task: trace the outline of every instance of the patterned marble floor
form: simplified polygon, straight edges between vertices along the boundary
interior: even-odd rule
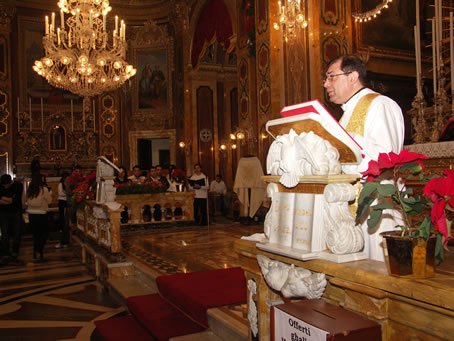
[[[180,273],[239,266],[237,254],[233,251],[234,240],[256,233],[263,232],[263,225],[258,224],[248,225],[226,221],[225,224],[211,225],[207,227],[195,226],[188,226],[163,229],[159,231],[153,230],[147,230],[122,233],[123,247],[124,252],[135,260],[143,263],[152,268],[159,273],[164,274]]]
[[[34,261],[32,257],[32,241],[30,235],[24,235],[19,260],[0,266],[0,341],[25,340],[29,341],[76,340],[85,340],[98,341],[102,339],[95,328],[94,321],[126,313],[124,308],[113,299],[79,261],[74,256],[72,248],[62,249],[55,249],[56,240],[48,242],[45,251],[46,262]],[[132,229],[122,231],[124,252],[129,258],[151,269],[158,274],[182,273],[217,268],[238,266],[237,257],[233,249],[234,240],[243,236],[263,231],[263,225],[243,225],[219,218],[217,222],[207,227],[195,226],[170,227],[159,229]]]
[[[74,256],[71,247],[66,249],[55,249],[56,241],[48,242],[44,253],[46,258],[45,262],[34,261],[32,255],[32,243],[31,236],[25,235],[22,240],[20,255],[18,261],[9,263],[0,267],[0,340],[5,341],[22,340],[27,341],[78,340],[103,340],[95,330],[94,321],[124,313],[124,308],[110,297],[98,282]]]

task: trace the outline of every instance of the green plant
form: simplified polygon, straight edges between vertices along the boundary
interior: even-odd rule
[[[437,238],[435,254],[438,265],[443,259],[443,244],[447,244],[450,223],[446,222],[445,210],[452,208],[454,192],[454,172],[450,171],[444,172],[442,176],[437,176],[430,179],[425,177],[422,172],[423,168],[422,160],[427,159],[425,155],[403,150],[400,154],[390,153],[380,153],[377,161],[370,161],[368,169],[362,174],[365,179],[358,201],[358,207],[356,221],[359,221],[367,212],[368,216],[367,222],[369,229],[374,227],[380,222],[384,209],[398,209],[402,214],[405,224],[400,226],[402,235],[427,240],[430,236],[435,234]],[[416,178],[425,184],[424,193],[418,194],[413,187],[406,185],[407,179]],[[391,175],[391,183],[381,181],[388,178],[387,174]],[[431,215],[424,215],[425,210],[430,210]]]
[[[154,182],[147,182],[143,183],[137,182],[131,182],[120,184],[115,185],[116,189],[116,194],[122,195],[123,194],[148,194],[161,193],[166,191],[160,182],[152,181]]]

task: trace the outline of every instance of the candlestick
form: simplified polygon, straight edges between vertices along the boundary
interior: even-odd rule
[[[95,106],[95,100],[92,101],[93,113],[93,132],[97,131],[96,130],[96,121]]]
[[[450,60],[451,62],[452,63],[454,59],[454,41],[453,43],[454,36],[453,32],[454,28],[454,17],[453,12],[450,12]],[[451,94],[452,94],[451,99],[451,103],[453,110],[454,108],[454,89],[453,85],[454,77],[454,66],[453,68],[451,64]]]
[[[436,59],[436,50],[435,46],[436,42],[436,34],[435,30],[436,30],[435,20],[432,20],[432,44],[433,64],[433,88],[434,98],[434,102],[437,102],[435,101],[437,90],[437,84]]]
[[[419,99],[421,94],[420,91],[420,66],[418,62],[418,37],[417,26],[414,26],[414,30],[415,48],[415,56],[416,70],[417,96]]]
[[[29,97],[29,107],[30,123],[30,131],[32,131],[32,118],[31,103],[31,97]]]
[[[71,130],[72,132],[74,131],[74,127],[73,112],[73,101],[72,98],[70,104],[71,102]]]
[[[41,108],[41,129],[43,132],[44,128],[44,122],[43,107],[43,99],[41,96],[40,100]]]
[[[21,98],[17,97],[17,111],[18,127],[18,132],[20,132],[20,99]]]

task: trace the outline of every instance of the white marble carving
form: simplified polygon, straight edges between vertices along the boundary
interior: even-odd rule
[[[268,285],[275,290],[281,292],[284,297],[303,297],[311,299],[314,298],[319,298],[322,296],[327,284],[325,274],[321,273],[313,273],[306,269],[292,265],[288,265],[278,261],[269,259],[268,257],[261,255],[257,255],[257,259],[264,278]]]
[[[355,224],[355,220],[348,207],[348,202],[355,199],[356,193],[354,188],[351,184],[345,183],[340,183],[336,184],[329,184],[325,187],[324,194],[325,202],[324,209],[325,213],[324,220],[325,229],[327,230],[326,243],[330,251],[336,254],[344,254],[357,252],[363,249],[364,245],[364,238],[362,230]]]
[[[115,195],[114,180],[114,171],[120,171],[118,167],[116,166],[109,160],[104,156],[99,156],[98,159],[96,173],[97,190],[96,197],[96,203],[115,202]]]
[[[270,147],[267,158],[267,172],[268,174],[281,176],[280,183],[289,188],[294,187],[298,184],[298,177],[310,175],[331,175],[340,174],[341,170],[341,165],[339,161],[339,152],[328,141],[323,139],[311,131],[308,133],[302,132],[299,136],[292,128],[288,134],[280,135],[273,142]]]
[[[256,337],[258,333],[258,314],[256,304],[254,300],[253,301],[253,296],[257,294],[257,287],[255,281],[251,279],[249,279],[247,285],[249,294],[248,297],[248,319],[251,331],[252,331],[254,337]]]
[[[272,216],[275,209],[274,206],[275,202],[272,200],[271,203],[270,207],[266,215],[264,222],[264,233],[267,238],[270,238],[272,222]],[[267,187],[267,197],[271,198],[271,200],[273,197],[273,193],[278,192],[278,185],[275,183],[269,183]]]

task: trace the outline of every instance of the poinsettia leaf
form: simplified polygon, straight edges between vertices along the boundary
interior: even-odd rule
[[[402,196],[406,196],[413,195],[414,192],[412,188],[407,188],[402,192]]]
[[[443,236],[439,233],[437,233],[435,248],[435,252],[436,264],[437,266],[441,264],[442,263],[444,259],[444,256],[443,251],[444,253],[443,244]]]
[[[386,197],[392,195],[396,192],[396,189],[394,185],[390,184],[383,184],[385,185],[380,185],[377,189],[377,190],[379,194],[380,198]]]
[[[371,195],[376,191],[380,184],[375,182],[367,182],[363,184],[363,187],[360,193],[360,195],[358,199],[359,204],[360,203],[362,199],[363,199],[370,196]]]
[[[361,217],[368,209],[372,203],[375,199],[376,198],[370,197],[369,197],[364,198],[360,204],[358,200],[358,206],[355,220],[358,221]]]
[[[370,207],[374,210],[381,210],[388,209],[392,209],[395,207],[391,204],[387,203],[382,203],[378,204]]]
[[[418,163],[405,163],[400,167],[399,171],[410,170],[410,172],[415,173],[417,173],[421,171],[422,170],[422,166]]]
[[[429,216],[426,216],[421,223],[418,229],[419,235],[421,237],[425,239],[426,240],[429,238],[433,225]]]
[[[406,197],[402,198],[402,201],[407,204],[414,204],[416,202],[416,198],[414,197]]]
[[[370,214],[368,221],[367,219],[367,224],[369,228],[372,228],[376,226],[379,222],[382,215],[382,210],[372,210]]]

